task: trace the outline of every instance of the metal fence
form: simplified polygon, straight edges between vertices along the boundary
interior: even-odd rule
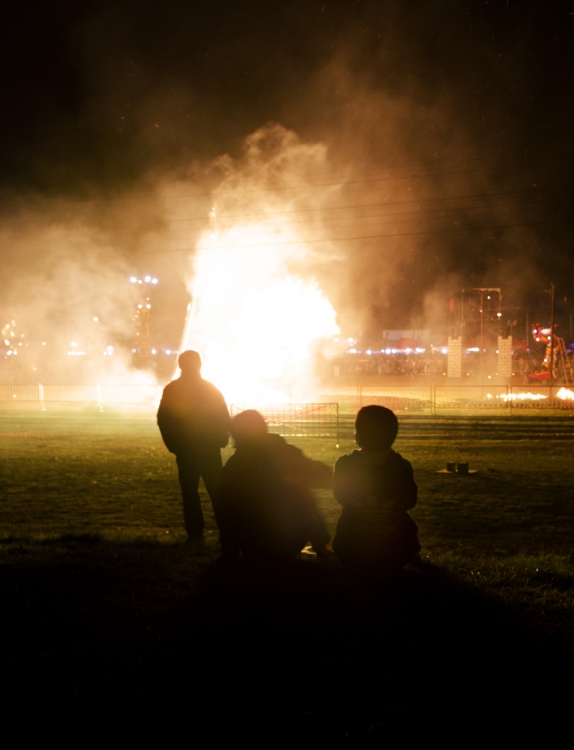
[[[358,409],[367,404],[381,404],[401,414],[424,415],[451,415],[495,414],[504,415],[552,412],[574,413],[574,386],[542,385],[474,385],[464,384],[415,385],[329,385],[315,386],[287,385],[280,389],[287,402],[264,407],[266,413],[275,415],[286,424],[290,422],[295,430],[297,409],[310,409],[308,421],[312,421],[314,409],[320,424],[322,411],[337,408],[337,422],[341,418],[346,419],[354,415]],[[102,409],[111,408],[134,407],[152,410],[158,406],[162,390],[158,385],[4,385],[0,384],[0,407],[7,408],[10,404],[15,407],[27,405],[31,408],[38,406],[43,410],[76,405]],[[248,405],[237,405],[233,408],[248,408]]]
[[[248,409],[256,409],[266,418],[270,431],[286,437],[325,437],[334,439],[339,444],[339,409],[337,403],[322,402],[324,403],[285,403],[264,405],[232,404],[229,409],[232,416]]]
[[[46,409],[50,406],[61,405],[76,405],[91,406],[100,408],[130,406],[157,407],[161,398],[162,388],[156,385],[8,385],[0,384],[0,403],[5,405],[10,403],[16,406],[23,404],[38,404],[41,409]]]

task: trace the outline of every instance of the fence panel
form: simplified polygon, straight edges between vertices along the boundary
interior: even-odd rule
[[[574,410],[574,386],[563,386],[535,385],[529,384],[527,385],[510,387],[509,397],[512,407],[513,413],[527,412],[531,412],[535,410],[544,410],[555,409],[570,411]]]
[[[372,404],[384,406],[398,413],[407,412],[414,414],[428,414],[433,412],[433,397],[432,386],[420,387],[410,386],[362,386],[361,391],[361,406]]]
[[[286,437],[326,437],[331,438],[339,442],[339,412],[337,403],[284,403],[267,405],[231,404],[230,413],[234,416],[245,410],[255,408],[263,415],[268,424],[270,431]]]
[[[39,402],[39,385],[20,385],[22,384],[8,385],[0,384],[0,401],[5,402],[12,402],[16,403],[21,402]]]
[[[94,385],[43,385],[45,403],[71,403],[98,404],[100,401],[97,387]]]
[[[473,413],[496,412],[509,412],[511,403],[508,397],[508,386],[480,385],[437,385],[434,389],[434,402],[436,414],[442,410],[457,411],[464,416]]]
[[[129,405],[137,405],[157,407],[161,398],[162,388],[156,385],[102,385],[100,389],[102,405],[112,405],[116,406]]]

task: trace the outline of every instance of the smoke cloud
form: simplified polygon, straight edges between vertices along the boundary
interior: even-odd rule
[[[342,332],[376,339],[388,328],[444,328],[449,297],[470,286],[499,286],[514,317],[547,309],[545,290],[554,279],[566,309],[572,294],[572,212],[570,182],[572,108],[565,93],[572,40],[564,30],[568,11],[564,2],[543,9],[531,4],[422,3],[415,8],[399,2],[346,4],[289,2],[276,11],[256,0],[237,7],[176,3],[136,10],[129,3],[70,9],[65,21],[39,6],[34,16],[14,14],[14,24],[0,49],[5,70],[11,69],[1,143],[3,285],[0,304],[25,335],[65,353],[73,340],[89,351],[111,345],[129,352],[138,300],[128,276],[150,273],[161,280],[153,294],[152,339],[165,348],[177,348],[182,334],[198,243],[211,228],[209,213],[215,205],[219,233],[251,219],[277,231],[297,234],[284,270],[314,281],[335,309]]]

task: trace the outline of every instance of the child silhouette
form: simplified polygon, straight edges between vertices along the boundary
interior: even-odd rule
[[[387,576],[398,573],[420,549],[416,525],[407,512],[416,505],[417,491],[411,464],[391,448],[398,431],[398,419],[392,411],[382,406],[372,405],[360,409],[356,419],[356,441],[361,449],[342,457],[336,462],[334,476],[334,496],[343,507],[333,544],[333,549],[340,562],[351,571],[369,577]]]

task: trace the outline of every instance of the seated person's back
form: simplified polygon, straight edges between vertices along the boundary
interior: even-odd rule
[[[222,553],[227,557],[237,557],[240,552],[246,557],[285,560],[292,558],[310,541],[318,552],[322,551],[330,539],[310,488],[331,485],[331,473],[328,466],[308,458],[296,447],[288,444],[281,436],[269,433],[264,419],[257,411],[249,410],[236,416],[231,422],[231,432],[237,450],[223,468],[220,496],[221,533]]]
[[[391,448],[398,430],[398,421],[391,410],[375,405],[365,407],[358,412],[356,423],[356,440],[361,449],[339,459],[335,465],[334,484],[334,495],[343,508],[333,545],[334,552],[343,565],[356,572],[371,575],[393,573],[400,569],[420,550],[416,525],[407,512],[416,505],[417,489],[410,463]]]

